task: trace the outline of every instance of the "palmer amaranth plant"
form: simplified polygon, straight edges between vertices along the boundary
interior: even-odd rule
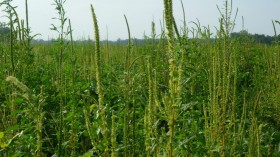
[[[23,22],[17,12],[17,7],[12,5],[12,0],[4,0],[0,5],[4,7],[8,23],[0,25],[0,96],[0,156],[8,157],[13,156],[66,156],[77,157],[102,156],[106,157],[129,156],[167,157],[184,156],[236,157],[234,156],[257,157],[263,156],[276,157],[280,156],[280,123],[279,119],[280,103],[280,55],[279,36],[276,31],[280,21],[274,20],[270,29],[275,30],[275,37],[270,37],[271,43],[265,44],[259,41],[242,28],[241,33],[232,33],[238,17],[231,0],[225,0],[223,7],[217,7],[220,13],[219,26],[214,33],[209,26],[205,27],[201,25],[199,20],[187,23],[182,0],[183,20],[174,17],[173,0],[163,0],[164,10],[160,31],[156,30],[156,20],[151,21],[151,35],[142,40],[134,39],[128,23],[129,15],[125,16],[122,26],[127,28],[128,38],[123,45],[121,40],[115,43],[100,41],[96,11],[91,4],[88,11],[93,17],[94,41],[89,40],[80,42],[73,40],[71,22],[66,16],[65,5],[68,1],[60,0],[54,0],[54,5],[57,12],[58,25],[52,25],[52,30],[58,33],[56,42],[33,44],[28,13],[28,6],[26,1],[26,18]]]

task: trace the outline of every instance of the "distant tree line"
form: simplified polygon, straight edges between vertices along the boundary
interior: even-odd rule
[[[10,31],[10,29],[4,25],[2,24],[0,24],[0,28],[1,32],[0,30],[1,35],[8,34]]]
[[[280,41],[280,35],[276,36],[272,36],[261,34],[251,34],[249,33],[245,30],[243,30],[243,31],[231,33],[231,37],[234,38],[243,38],[245,37],[250,39],[251,41],[259,43],[268,44],[272,44],[276,41]]]
[[[272,36],[261,34],[251,34],[247,32],[249,31],[243,30],[239,32],[237,32],[231,33],[231,37],[234,38],[243,38],[245,37],[250,39],[251,41],[259,43],[268,44],[272,44],[276,41],[280,41],[280,35],[276,36]],[[7,40],[9,38],[10,28],[4,23],[0,23],[0,39],[2,42]],[[101,41],[102,44],[106,44],[106,43],[110,44],[121,45],[127,45],[128,41],[128,39],[118,39],[115,41]],[[134,44],[139,45],[145,44],[150,40],[146,39],[139,39],[136,38],[132,39]],[[51,41],[41,40],[43,39],[39,39],[37,40],[33,40],[32,43],[35,44],[43,44],[43,43],[47,44],[52,43],[53,38]],[[90,38],[89,40],[85,41],[77,40],[76,43],[91,42]]]
[[[0,40],[3,42],[9,38],[10,32],[10,28],[4,23],[0,23]]]

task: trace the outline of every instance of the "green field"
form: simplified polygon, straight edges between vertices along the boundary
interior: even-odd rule
[[[10,21],[6,26],[8,31],[0,32],[1,41],[0,46],[0,156],[7,157],[35,156],[40,157],[98,156],[127,157],[135,156],[202,157],[280,157],[280,42],[276,31],[272,44],[266,44],[256,41],[246,33],[231,37],[235,16],[227,0],[221,8],[220,26],[216,31],[212,32],[207,27],[203,27],[196,23],[197,28],[191,30],[185,25],[178,27],[173,17],[172,0],[164,0],[164,28],[155,28],[155,22],[151,22],[152,34],[143,39],[141,45],[130,37],[129,22],[126,18],[128,33],[128,41],[126,45],[103,41],[99,42],[98,20],[103,21],[95,14],[92,6],[93,27],[95,34],[95,41],[76,42],[72,40],[72,33],[70,20],[66,20],[62,0],[56,0],[58,18],[61,22],[59,26],[53,26],[53,30],[58,33],[57,41],[45,43],[34,43],[28,23],[28,17],[23,21],[17,18],[16,9],[7,2],[0,3],[1,6],[8,6],[4,12],[10,17]],[[278,26],[279,21],[273,21],[272,29]],[[211,37],[211,32],[217,35]]]

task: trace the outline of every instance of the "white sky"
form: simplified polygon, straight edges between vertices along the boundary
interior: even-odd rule
[[[123,14],[127,16],[129,23],[132,37],[142,38],[145,32],[146,35],[150,35],[151,25],[153,19],[155,20],[157,33],[160,33],[160,21],[162,21],[163,13],[163,0],[67,0],[65,6],[66,12],[66,16],[71,19],[72,25],[74,32],[74,39],[93,38],[93,24],[90,9],[90,4],[93,4],[98,19],[101,38],[101,40],[106,39],[106,26],[108,26],[109,38],[111,40],[115,40],[119,38],[123,39],[127,38],[127,30]],[[236,22],[237,24],[235,31],[241,30],[242,20],[242,16],[244,16],[245,22],[245,28],[251,33],[255,33],[273,35],[273,29],[271,20],[278,19],[280,20],[280,0],[233,0],[233,7],[239,9],[238,17]],[[55,38],[58,36],[56,32],[50,30],[52,24],[57,24],[59,23],[51,18],[57,17],[53,0],[29,0],[29,14],[30,26],[33,34],[39,33],[42,35],[36,38],[48,39],[49,38]],[[183,0],[186,13],[187,22],[199,20],[202,26],[206,26],[209,25],[213,33],[215,32],[214,26],[218,26],[218,19],[220,16],[216,6],[217,4],[222,8],[223,0]],[[174,15],[178,25],[182,24],[183,17],[180,0],[174,0]],[[25,0],[14,0],[13,4],[18,6],[17,10],[21,19],[25,19]],[[6,21],[5,17],[2,16],[6,13],[1,12],[0,17],[0,21]],[[188,22],[188,26],[195,26]]]

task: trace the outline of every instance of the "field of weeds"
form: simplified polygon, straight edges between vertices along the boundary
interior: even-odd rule
[[[48,156],[58,157],[67,156],[77,157],[102,156],[122,157],[139,156],[146,156],[215,157],[259,157],[263,156],[274,157],[280,157],[280,44],[275,30],[275,39],[272,44],[264,44],[253,40],[245,34],[235,37],[231,36],[235,20],[235,10],[232,10],[230,1],[226,0],[220,11],[220,27],[214,32],[215,38],[210,36],[212,32],[206,27],[202,27],[196,22],[197,28],[192,30],[188,28],[185,21],[182,27],[177,27],[173,15],[172,0],[164,0],[164,28],[155,28],[155,22],[151,22],[152,34],[143,40],[144,44],[138,44],[130,37],[129,20],[125,17],[128,34],[126,45],[114,44],[107,42],[100,42],[98,20],[103,20],[96,15],[94,6],[91,7],[95,37],[94,41],[74,42],[72,36],[71,22],[67,18],[63,7],[65,2],[61,0],[55,0],[57,14],[60,25],[51,27],[58,35],[57,41],[51,43],[33,44],[33,38],[28,21],[28,12],[25,20],[18,19],[16,7],[12,6],[9,1],[5,1],[0,4],[6,8],[2,13],[7,15],[10,21],[3,30],[1,34],[0,53],[0,156],[6,157],[33,156],[41,157]],[[278,26],[279,22],[273,21],[274,28]],[[26,0],[26,9],[28,4]]]

